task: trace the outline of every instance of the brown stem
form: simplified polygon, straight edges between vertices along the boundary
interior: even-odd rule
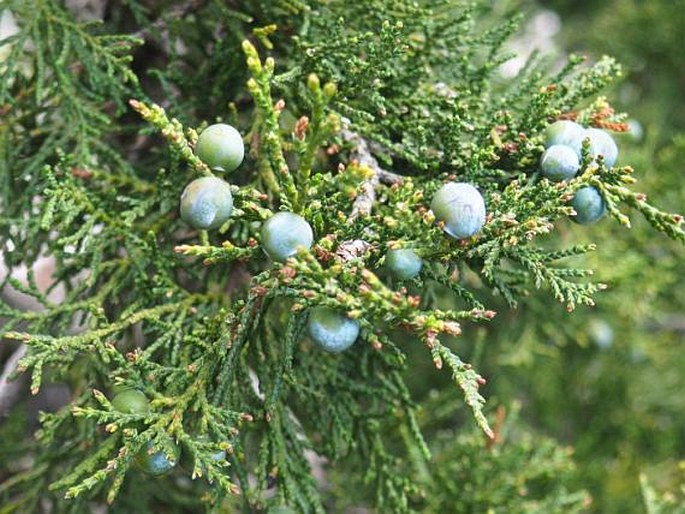
[[[388,185],[401,184],[403,180],[402,176],[383,169],[372,154],[367,141],[359,134],[346,129],[341,132],[343,139],[354,145],[351,154],[351,160],[358,162],[360,165],[368,168],[373,172],[370,178],[362,183],[360,192],[355,199],[353,206],[352,212],[349,217],[349,221],[354,221],[357,217],[369,215],[376,199],[376,188],[381,183]]]

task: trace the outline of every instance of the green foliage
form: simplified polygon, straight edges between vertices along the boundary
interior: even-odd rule
[[[645,475],[640,474],[640,483],[642,491],[645,509],[648,514],[666,514],[682,512],[685,507],[685,486],[681,485],[680,490],[675,493],[670,492],[662,493],[657,492],[648,481]]]
[[[483,439],[475,434],[458,434],[450,430],[441,431],[436,438],[435,480],[430,482],[431,486],[426,492],[425,507],[420,508],[420,512],[431,512],[556,513],[586,512],[592,501],[586,491],[569,491],[576,470],[571,460],[572,449],[559,446],[557,442],[534,433],[529,428],[517,427],[513,419],[507,419],[498,436],[498,442],[492,445],[486,444]]]
[[[573,470],[566,451],[547,439],[541,442],[525,434],[485,450],[464,416],[467,435],[439,434],[428,444],[431,420],[417,417],[412,372],[428,378],[444,367],[486,437],[498,436],[486,417],[481,378],[456,336],[490,322],[497,311],[522,304],[536,306],[543,287],[568,309],[592,304],[604,284],[589,281],[593,272],[578,260],[596,247],[549,237],[556,230],[569,231],[569,201],[576,190],[591,184],[601,192],[614,219],[630,227],[626,207],[641,213],[654,228],[676,240],[685,240],[681,217],[661,211],[628,186],[635,182],[632,168],[594,165],[585,146],[580,175],[557,185],[538,176],[544,128],[559,116],[576,116],[582,123],[620,128],[621,119],[598,93],[621,73],[609,57],[587,67],[577,57],[553,76],[534,63],[514,82],[501,80],[495,70],[508,57],[502,46],[515,29],[517,17],[495,22],[485,9],[454,0],[392,2],[258,1],[237,9],[219,1],[172,3],[161,15],[131,1],[103,25],[80,25],[56,0],[2,1],[18,18],[20,33],[0,43],[12,48],[0,75],[1,237],[6,268],[30,267],[43,255],[55,259],[54,286],[64,286],[65,298],[53,304],[29,272],[26,285],[8,275],[4,283],[36,299],[44,309],[26,312],[8,304],[0,305],[4,336],[29,348],[18,370],[31,373],[34,394],[47,379],[68,382],[74,395],[69,406],[41,417],[42,427],[30,449],[31,465],[12,473],[0,488],[5,512],[29,512],[49,501],[57,512],[86,512],[92,502],[109,502],[114,512],[192,512],[233,508],[256,512],[287,503],[299,512],[324,512],[336,498],[312,472],[312,454],[361,471],[358,481],[370,486],[367,500],[382,512],[444,511],[457,500],[464,512],[489,506],[514,512],[579,512],[586,504],[585,492],[568,492]],[[188,181],[213,174],[194,153],[198,130],[218,116],[239,127],[250,152],[233,185],[233,217],[217,231],[193,231],[178,218],[178,199]],[[480,235],[458,242],[445,236],[427,207],[434,192],[449,178],[475,183],[487,199],[488,219]],[[315,246],[282,263],[271,264],[260,247],[260,224],[280,209],[303,215],[315,230]],[[322,354],[303,333],[309,307],[326,306],[345,313],[361,325],[360,341],[341,355]],[[398,242],[412,246],[425,264],[411,291],[393,286],[377,273],[386,251]],[[149,447],[181,462],[169,478],[142,480],[134,459]],[[150,401],[149,413],[120,413],[110,404],[116,385],[141,390]],[[160,63],[144,61],[146,47],[154,42],[164,53]],[[469,481],[455,490],[442,484],[456,475]],[[513,326],[524,326],[518,315],[506,315]],[[415,482],[405,462],[422,473]],[[349,477],[336,485],[353,491]]]

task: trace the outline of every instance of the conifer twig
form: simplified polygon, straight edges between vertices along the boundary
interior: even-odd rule
[[[363,257],[367,252],[373,248],[372,244],[360,239],[356,239],[354,240],[342,242],[337,249],[336,254],[342,261],[347,262],[357,258]]]
[[[381,168],[376,159],[372,154],[369,148],[367,141],[357,133],[345,129],[340,133],[344,139],[354,145],[351,155],[351,160],[358,162],[359,165],[368,168],[371,172],[370,177],[362,183],[360,193],[355,199],[349,220],[353,221],[360,216],[366,216],[370,213],[376,198],[376,187],[381,183],[389,185],[400,184],[404,180],[401,176]]]

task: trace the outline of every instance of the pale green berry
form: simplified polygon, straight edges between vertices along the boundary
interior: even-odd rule
[[[146,414],[149,410],[149,403],[147,397],[142,392],[132,389],[124,390],[116,394],[111,401],[113,407],[119,412],[129,414]]]
[[[338,353],[343,351],[353,345],[359,334],[360,329],[359,324],[342,313],[327,307],[320,306],[312,309],[309,315],[308,324],[309,334],[317,345],[328,352]]]
[[[401,280],[408,280],[417,276],[422,268],[422,260],[412,249],[391,249],[386,253],[385,264],[389,271],[397,278]]]
[[[570,147],[562,145],[555,145],[548,148],[541,157],[540,166],[543,175],[549,179],[556,182],[569,179],[576,175],[580,168],[580,164],[578,156],[574,150]]]
[[[302,217],[296,214],[289,212],[279,212],[271,217],[263,224],[261,232],[262,244],[265,251],[273,260],[282,262],[295,255],[299,248],[310,249],[313,243],[313,232],[308,222]]]
[[[579,158],[581,155],[582,145],[585,134],[585,129],[579,124],[569,120],[559,120],[549,125],[545,131],[544,138],[544,144],[546,149],[556,145],[560,145],[567,146],[573,149]]]
[[[211,125],[201,132],[197,140],[196,151],[198,157],[213,170],[220,171],[229,172],[233,171],[239,167],[243,160],[245,151],[241,135],[235,128],[227,124],[220,123]]]
[[[613,138],[608,133],[603,130],[595,128],[590,128],[586,130],[585,137],[589,138],[590,142],[590,155],[594,158],[600,155],[603,156],[605,165],[609,168],[613,167],[617,160],[619,151],[617,146]]]
[[[580,189],[576,192],[571,202],[573,208],[577,214],[570,219],[580,224],[591,224],[599,220],[605,214],[606,208],[604,200],[598,190],[592,186],[588,186]]]
[[[469,184],[450,182],[441,187],[434,195],[430,206],[438,221],[443,221],[445,232],[455,238],[468,238],[479,232],[485,222],[486,210],[483,197],[475,187]]]
[[[191,226],[197,229],[214,229],[220,227],[230,218],[233,207],[233,199],[230,187],[228,183],[216,177],[202,177],[191,182],[182,193],[180,204],[180,210],[181,218]]]
[[[174,455],[170,458],[161,450],[155,452],[152,441],[136,455],[135,460],[139,467],[147,474],[155,476],[160,476],[169,473],[176,465],[180,452],[177,447],[174,450]]]

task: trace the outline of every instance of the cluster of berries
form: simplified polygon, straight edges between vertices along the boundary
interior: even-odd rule
[[[544,145],[546,149],[541,158],[540,167],[543,175],[549,179],[556,182],[573,178],[580,171],[581,164],[583,141],[589,139],[589,154],[592,159],[596,159],[601,156],[605,165],[609,168],[613,167],[618,157],[618,148],[613,138],[605,131],[595,128],[585,128],[577,123],[567,120],[561,120],[553,123],[546,129]],[[605,203],[600,193],[595,187],[588,186],[578,190],[575,194],[571,204],[577,214],[571,219],[581,224],[590,224],[595,222],[603,216],[606,210]]]
[[[233,200],[230,185],[218,177],[210,176],[197,179],[188,184],[181,196],[180,209],[181,218],[188,224],[197,229],[207,230],[219,228],[229,220],[233,207]],[[291,212],[278,212],[266,221],[261,228],[261,242],[265,253],[275,261],[282,262],[295,255],[300,247],[310,249],[314,241],[311,225],[301,216]],[[244,145],[239,132],[228,124],[214,124],[205,129],[199,136],[195,150],[198,157],[214,171],[231,172],[238,168],[244,159]],[[311,337],[323,349],[332,352],[339,352],[351,346],[357,338],[360,329],[357,322],[334,310],[326,307],[316,307],[310,311],[308,326]]]
[[[226,181],[214,176],[207,176],[195,180],[188,184],[182,194],[180,204],[180,215],[185,222],[196,229],[207,230],[217,229],[229,220],[233,209],[233,199],[230,186]],[[228,173],[238,169],[244,158],[244,147],[241,135],[234,127],[226,124],[215,124],[206,128],[198,138],[195,151],[199,158],[213,170]]]
[[[583,127],[573,121],[561,120],[550,125],[545,132],[545,150],[540,165],[543,175],[553,181],[569,180],[580,171],[583,142],[585,138],[589,139],[589,155],[594,159],[601,157],[606,166],[613,167],[618,156],[618,148],[612,137],[600,129]],[[486,210],[483,197],[473,184],[450,182],[441,187],[433,196],[430,207],[445,233],[456,239],[468,238],[479,232],[485,222]],[[181,197],[180,211],[182,219],[192,227],[205,230],[218,228],[229,220],[234,205],[230,185],[220,178],[212,176],[196,179],[186,187]],[[314,239],[311,225],[301,216],[291,212],[278,212],[266,221],[261,228],[261,241],[265,253],[275,261],[282,262],[295,255],[299,248],[311,249]],[[204,130],[199,136],[196,147],[197,156],[214,171],[232,172],[239,167],[244,157],[244,145],[239,132],[227,124],[215,124]],[[357,340],[360,329],[358,322],[332,308],[320,306],[311,309],[308,321],[308,331],[313,341],[326,351],[338,353],[348,348]],[[606,208],[604,200],[596,188],[589,186],[577,190],[571,203],[575,211],[574,221],[583,224],[593,223],[604,215]],[[398,280],[414,279],[421,271],[423,262],[414,250],[406,248],[389,249],[385,257],[386,268]]]
[[[440,188],[432,199],[431,208],[437,220],[448,235],[457,239],[470,237],[478,232],[485,222],[485,202],[478,190],[470,184],[449,182]],[[230,185],[218,177],[210,176],[193,180],[183,191],[180,203],[181,218],[193,228],[205,230],[219,228],[229,220],[234,205]],[[299,248],[311,249],[314,239],[311,225],[301,216],[291,212],[278,212],[266,221],[261,228],[261,242],[265,253],[275,261],[282,262],[295,255]],[[214,124],[205,129],[199,136],[196,147],[196,155],[214,171],[231,172],[239,167],[244,157],[244,146],[239,131],[227,124]],[[349,348],[357,339],[360,329],[359,323],[333,308],[319,306],[310,310],[308,321],[308,330],[312,340],[324,350],[336,353]],[[385,256],[386,267],[398,280],[410,280],[418,275],[422,267],[422,260],[412,249],[390,249]]]

